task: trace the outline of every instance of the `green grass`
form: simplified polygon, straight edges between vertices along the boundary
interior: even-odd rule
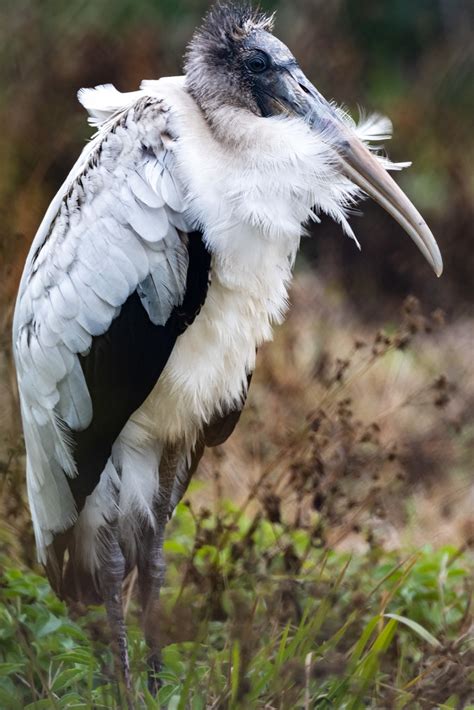
[[[159,705],[173,710],[188,708],[348,708],[474,708],[471,689],[474,684],[474,648],[469,643],[472,558],[453,549],[422,550],[405,557],[372,547],[366,555],[354,556],[316,548],[310,531],[274,524],[259,515],[249,519],[228,505],[216,518],[207,513],[196,515],[182,503],[170,527],[167,545],[168,584],[163,593],[164,665]],[[103,611],[95,608],[72,620],[64,604],[55,598],[43,577],[8,564],[4,565],[0,593],[0,708],[125,708],[125,699],[116,679]],[[158,706],[146,691],[146,651],[137,620],[137,611],[132,602],[128,616],[135,707],[154,708]]]

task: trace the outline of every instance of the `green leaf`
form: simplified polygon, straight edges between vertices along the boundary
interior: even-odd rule
[[[417,634],[424,640],[432,646],[437,648],[441,647],[441,643],[429,632],[422,626],[417,622],[412,620],[407,617],[392,613],[387,613],[383,615],[387,618],[393,619],[407,626]]]
[[[374,631],[380,619],[379,614],[371,619],[365,627],[363,632],[355,646],[351,655],[351,664],[357,664],[362,654],[366,647],[368,642]]]
[[[70,686],[88,676],[89,672],[89,669],[79,668],[69,668],[65,669],[59,673],[54,680],[52,687],[52,690],[56,693]]]
[[[38,627],[35,631],[36,638],[42,638],[54,633],[63,625],[63,619],[57,617],[50,613],[45,622]]]
[[[22,707],[21,696],[20,694],[14,694],[1,687],[0,688],[0,707],[4,710],[18,710]]]
[[[25,662],[5,662],[0,664],[0,677],[9,675],[13,673],[19,673],[23,670],[25,666]]]
[[[51,710],[52,706],[51,699],[43,699],[38,701],[33,702],[24,707],[24,710]]]
[[[84,665],[88,667],[96,666],[97,661],[89,650],[82,649],[77,647],[76,649],[58,654],[54,656],[54,661],[64,662],[70,664],[75,663],[80,665]]]
[[[169,539],[164,542],[164,549],[165,553],[172,555],[188,555],[190,550],[188,546],[181,542],[175,539]]]

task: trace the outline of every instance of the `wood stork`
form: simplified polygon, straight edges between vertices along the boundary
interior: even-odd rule
[[[439,275],[442,270],[441,252],[421,216],[386,171],[402,167],[369,151],[371,141],[389,137],[390,123],[381,117],[355,125],[308,81],[288,48],[271,33],[273,20],[250,8],[219,4],[210,11],[187,48],[184,76],[142,82],[140,90],[122,94],[111,85],[79,90],[79,99],[97,130],[47,210],[27,258],[16,304],[13,338],[27,457],[27,488],[39,557],[56,592],[64,598],[105,603],[128,685],[130,681],[122,603],[122,581],[132,568],[137,567],[145,636],[151,650],[152,669],[158,665],[159,643],[156,610],[165,568],[162,549],[166,521],[184,492],[205,448],[223,442],[234,429],[244,404],[258,346],[271,338],[272,325],[283,321],[294,259],[305,224],[324,212],[340,223],[347,234],[354,237],[347,220],[348,211],[364,193],[375,199],[401,224]]]

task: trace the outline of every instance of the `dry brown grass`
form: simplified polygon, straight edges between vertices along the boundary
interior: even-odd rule
[[[415,299],[407,299],[381,332],[361,322],[341,293],[316,276],[304,271],[298,274],[292,293],[292,306],[287,323],[276,332],[275,342],[262,347],[246,410],[234,435],[222,448],[206,453],[199,477],[210,484],[195,494],[209,507],[217,490],[238,503],[249,497],[286,515],[314,521],[315,514],[327,523],[330,542],[363,550],[372,536],[389,548],[427,543],[463,545],[470,536],[474,497],[472,481],[474,382],[472,375],[472,322],[468,319],[446,324],[440,311],[426,316]]]

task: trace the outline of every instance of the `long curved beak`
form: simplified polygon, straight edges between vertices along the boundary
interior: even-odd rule
[[[305,118],[314,129],[329,137],[331,145],[339,153],[343,172],[368,195],[381,205],[400,225],[412,239],[435,271],[436,275],[440,276],[443,270],[443,263],[439,248],[433,235],[419,212],[381,164],[360,139],[341,119],[332,107],[307,79],[299,67],[293,66],[286,71],[283,81],[286,89],[285,95],[280,97],[292,112]]]
[[[341,152],[343,170],[349,179],[357,185],[390,214],[413,240],[427,261],[432,267],[437,277],[443,273],[443,260],[437,243],[426,222],[416,208],[386,170],[377,160],[363,143],[356,136],[348,135],[344,142],[344,148]]]
[[[442,275],[443,265],[441,254],[435,238],[419,212],[386,170],[370,152],[360,139],[354,136],[347,130],[347,136],[344,141],[341,150],[342,166],[346,175],[366,193],[383,207],[400,225],[412,239],[430,264],[438,277]]]

